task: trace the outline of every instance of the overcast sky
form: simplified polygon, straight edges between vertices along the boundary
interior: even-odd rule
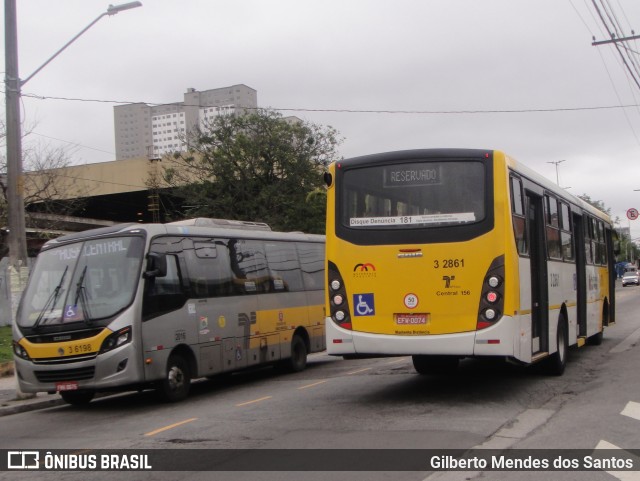
[[[402,149],[444,147],[500,149],[555,181],[557,160],[560,185],[576,195],[585,193],[604,202],[627,227],[626,210],[640,205],[640,153],[640,90],[626,73],[614,46],[592,46],[592,36],[601,41],[607,36],[591,0],[142,0],[143,7],[104,18],[23,87],[23,117],[27,125],[37,125],[27,141],[74,146],[73,164],[112,161],[115,157],[112,101],[161,104],[182,101],[187,87],[203,90],[243,83],[257,90],[259,107],[303,110],[282,112],[316,123],[334,126],[344,139],[339,152],[345,157]],[[18,0],[19,73],[23,79],[108,7],[109,0]],[[640,2],[636,0],[602,0],[610,5],[626,35],[640,28]],[[640,220],[631,223],[632,237],[640,237]],[[397,113],[348,113],[336,111],[393,111]],[[627,46],[640,53],[640,42],[629,42]],[[55,100],[50,97],[88,100]]]

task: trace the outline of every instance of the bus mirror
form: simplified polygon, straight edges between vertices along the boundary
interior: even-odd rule
[[[325,184],[326,182],[327,187],[331,187],[333,179],[331,173],[327,172],[325,172],[323,176],[324,178]]]
[[[144,274],[145,279],[146,278],[165,277],[167,274],[167,264],[166,255],[162,253],[150,252],[147,256],[147,270]]]

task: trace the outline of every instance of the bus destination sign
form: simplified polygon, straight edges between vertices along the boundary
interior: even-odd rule
[[[441,180],[440,169],[440,165],[430,164],[405,164],[407,165],[391,166],[384,169],[384,188],[395,187],[419,186],[440,184]]]

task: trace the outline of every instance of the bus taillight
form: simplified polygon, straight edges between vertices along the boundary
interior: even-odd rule
[[[476,330],[486,329],[491,326],[500,319],[503,313],[504,295],[504,256],[498,256],[491,264],[486,274],[483,282],[478,313]]]
[[[329,261],[328,264],[328,279],[329,287],[328,291],[330,312],[331,317],[334,322],[345,329],[352,330],[351,319],[349,313],[349,304],[347,300],[346,289],[342,278],[335,264]]]

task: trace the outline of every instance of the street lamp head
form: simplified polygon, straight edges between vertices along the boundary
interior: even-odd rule
[[[118,5],[109,5],[106,13],[111,16],[116,14],[122,11],[135,8],[143,6],[140,1],[136,1]]]

